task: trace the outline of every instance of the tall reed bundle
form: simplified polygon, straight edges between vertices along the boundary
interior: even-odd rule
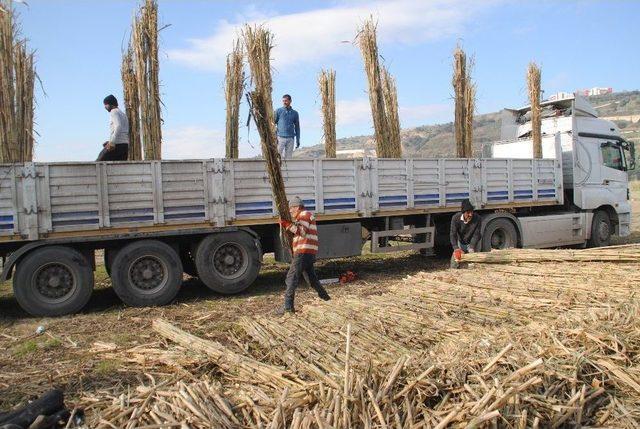
[[[465,157],[473,157],[473,124],[475,108],[476,85],[470,81],[470,73],[467,73],[467,81],[465,85],[465,95],[464,99],[465,107],[465,148]]]
[[[139,118],[140,112],[140,99],[136,79],[133,49],[130,45],[127,50],[123,55],[121,70],[121,76],[123,84],[124,102],[126,112],[129,124],[129,146],[128,159],[134,161],[143,159],[141,136],[140,135],[140,122]]]
[[[34,66],[34,54],[27,49],[26,40],[18,40],[19,34],[14,19],[14,10],[10,1],[0,0],[0,162],[6,163],[31,161],[33,157],[34,135],[34,88],[36,76]]]
[[[326,158],[336,158],[336,109],[335,86],[335,79],[336,75],[335,71],[331,69],[327,70],[323,69],[319,76],[319,87],[322,103],[323,128],[325,144],[325,154]]]
[[[533,62],[531,62],[528,67],[527,74],[527,81],[528,91],[531,107],[531,120],[533,147],[533,158],[542,158],[541,122],[541,111],[540,107],[541,89],[541,71],[538,65]]]
[[[456,156],[463,158],[468,156],[466,142],[467,135],[466,130],[467,121],[465,97],[466,93],[467,75],[467,65],[466,54],[459,45],[454,51],[453,74],[452,83],[454,90],[455,111],[454,114],[454,135],[456,147]]]
[[[251,73],[251,78],[254,89],[248,94],[251,103],[250,110],[255,122],[261,141],[261,147],[269,175],[273,195],[280,218],[287,221],[291,221],[285,187],[280,166],[280,156],[277,150],[277,142],[272,99],[272,82],[270,62],[270,55],[273,44],[273,36],[271,32],[263,27],[246,25],[243,31],[244,42]],[[289,233],[283,233],[287,249],[291,249],[291,237]]]
[[[367,76],[369,92],[369,97],[372,113],[378,157],[383,158],[393,157],[389,150],[389,135],[382,84],[376,33],[377,31],[376,25],[371,18],[365,22],[358,35],[358,40],[364,63],[365,71]]]
[[[162,140],[161,125],[161,103],[159,89],[158,33],[158,9],[156,0],[145,0],[145,4],[140,9],[134,20],[132,35],[132,44],[134,52],[135,75],[140,99],[140,117],[145,159],[150,160],[161,160],[161,144]]]
[[[389,158],[401,158],[402,152],[400,129],[399,109],[398,105],[397,88],[395,78],[391,75],[386,67],[382,67],[382,83],[384,103],[387,122],[388,138],[387,147],[386,151]]]
[[[483,253],[464,254],[464,260],[468,262],[494,264],[505,264],[527,262],[537,263],[552,262],[621,262],[640,263],[640,246],[634,244],[630,245],[613,246],[590,249],[572,249],[550,250],[528,249],[515,249],[499,250]]]
[[[239,157],[239,111],[245,77],[243,67],[243,52],[240,40],[237,40],[231,53],[227,56],[226,67],[225,88],[226,112],[226,134],[225,138],[226,146],[226,157],[236,159]]]

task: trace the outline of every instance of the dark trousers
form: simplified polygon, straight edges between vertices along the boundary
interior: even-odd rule
[[[96,161],[126,161],[128,158],[128,144],[116,144],[114,149],[108,151],[106,146],[100,153]]]
[[[285,281],[286,285],[284,309],[291,310],[294,308],[294,301],[295,291],[300,281],[301,276],[305,273],[308,278],[309,285],[318,292],[319,295],[326,294],[327,292],[320,283],[314,269],[314,265],[316,258],[316,256],[312,254],[303,254],[294,255]]]

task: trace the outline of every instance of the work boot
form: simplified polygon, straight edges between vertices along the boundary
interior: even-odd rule
[[[331,298],[327,292],[323,290],[323,291],[318,292],[318,297],[325,301],[329,301]]]
[[[275,311],[276,316],[283,316],[286,314],[295,314],[295,311],[292,307],[291,309],[285,308],[284,306],[279,308]]]

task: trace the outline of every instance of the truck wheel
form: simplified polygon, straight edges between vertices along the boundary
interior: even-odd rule
[[[13,288],[15,297],[22,308],[32,315],[37,316],[58,316],[78,312],[86,305],[91,296],[94,284],[93,274],[91,265],[84,255],[72,248],[60,246],[51,246],[37,249],[27,255],[18,263],[13,281]]]
[[[506,219],[499,218],[491,221],[485,229],[481,239],[483,251],[490,251],[493,249],[502,249],[513,248],[517,246],[518,236],[516,229],[512,222]]]
[[[208,235],[196,247],[195,260],[198,276],[207,287],[219,293],[226,294],[233,294],[241,292],[250,286],[257,277],[261,266],[259,250],[253,238],[245,232],[227,232]]]
[[[611,223],[610,218],[607,212],[602,210],[600,210],[595,212],[592,220],[591,236],[588,242],[588,247],[596,247],[609,246],[611,239]]]
[[[113,262],[112,271],[112,283],[115,291],[122,301],[128,305],[137,307],[165,305],[173,300],[178,292],[182,281],[183,267],[177,252],[170,246],[162,242],[154,240],[144,240],[131,243],[119,250]]]

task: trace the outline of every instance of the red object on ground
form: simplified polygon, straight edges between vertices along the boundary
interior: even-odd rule
[[[462,251],[461,249],[455,249],[454,252],[454,259],[457,261],[461,261],[463,252]]]
[[[347,272],[340,275],[339,280],[342,284],[355,281],[358,277],[357,274],[351,271],[347,271]]]

